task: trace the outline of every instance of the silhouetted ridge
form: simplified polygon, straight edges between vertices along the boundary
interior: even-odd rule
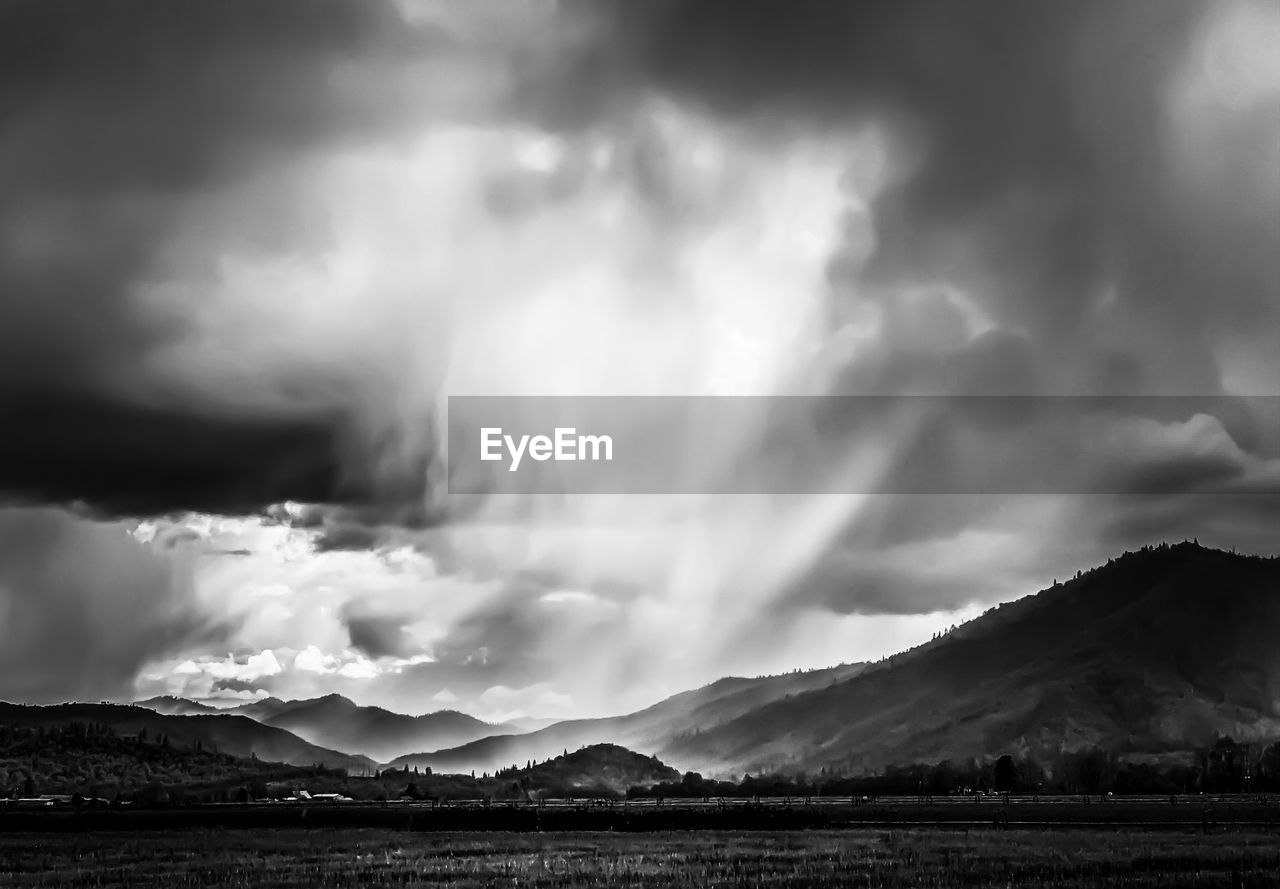
[[[1280,645],[1280,559],[1230,554],[1188,543],[1143,548],[1061,582],[1036,595],[994,608],[939,638],[840,683],[769,704],[722,725],[676,739],[656,752],[669,762],[706,768],[879,768],[890,763],[992,755],[1003,752],[1075,749],[1093,745],[1136,750],[1171,750],[1203,745],[1220,732],[1244,739],[1280,735]]]

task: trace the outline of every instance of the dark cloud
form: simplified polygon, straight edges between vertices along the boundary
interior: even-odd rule
[[[1253,489],[1233,493],[1191,494],[1174,497],[1131,496],[1110,498],[1103,504],[1091,504],[1091,523],[1099,544],[1108,544],[1115,549],[1129,549],[1155,542],[1174,542],[1195,537],[1204,545],[1247,553],[1274,554],[1278,551],[1275,528],[1280,527],[1280,485],[1274,482],[1269,486],[1258,485]]]
[[[346,445],[340,418],[248,418],[204,413],[182,408],[165,409],[137,407],[111,401],[31,392],[7,399],[0,390],[0,415],[9,434],[0,439],[0,489],[19,498],[49,501],[84,501],[114,513],[152,513],[185,510],[243,512],[282,500],[329,501],[376,496],[372,484],[353,475],[344,459]],[[414,496],[410,486],[404,496]]]
[[[376,548],[381,539],[379,529],[355,524],[336,524],[326,525],[314,542],[315,549],[319,552],[372,549]]]
[[[1221,386],[1213,346],[1258,324],[1280,330],[1275,293],[1280,290],[1280,216],[1266,199],[1223,207],[1186,191],[1187,173],[1173,165],[1168,100],[1182,66],[1193,66],[1197,28],[1224,5],[1178,0],[1117,6],[1106,2],[904,0],[898,3],[768,2],[764,0],[617,0],[569,5],[597,25],[600,42],[582,61],[583,72],[596,70],[602,57],[615,60],[619,74],[588,80],[599,87],[597,111],[655,87],[728,117],[759,123],[760,139],[857,122],[879,122],[896,131],[914,162],[874,204],[875,248],[865,272],[835,276],[837,300],[899,299],[904,285],[946,279],[970,292],[1005,328],[1030,331],[1034,356],[1016,352],[1014,340],[972,356],[961,372],[989,392],[1018,387],[1109,392],[1116,380],[1069,378],[1055,362],[1072,362],[1084,348],[1099,347],[1097,303],[1108,290],[1120,303],[1107,320],[1114,334],[1133,324],[1147,326],[1155,338],[1133,336],[1110,364],[1121,376],[1143,374],[1143,391],[1213,393]],[[1267,125],[1219,144],[1246,168],[1259,169],[1276,126]],[[1253,344],[1262,367],[1280,375],[1280,355],[1271,336]],[[1035,365],[1046,364],[1056,371],[1037,380]],[[1274,94],[1267,109],[1280,117]]]
[[[257,171],[279,167],[325,143],[356,136],[370,138],[391,126],[399,104],[385,92],[373,103],[336,75],[345,66],[367,71],[412,45],[415,52],[429,52],[431,34],[405,29],[392,3],[351,0],[269,0],[263,3],[129,0],[109,5],[8,0],[0,6],[0,292],[0,425],[10,432],[0,442],[0,490],[38,501],[86,500],[111,511],[154,511],[187,508],[240,511],[278,499],[331,500],[361,485],[345,477],[353,444],[347,420],[330,405],[295,405],[279,411],[237,411],[197,390],[159,396],[164,381],[145,378],[148,355],[183,339],[185,322],[163,311],[142,311],[138,287],[173,259],[163,253],[172,229],[197,201]],[[234,234],[259,250],[282,250],[307,235],[295,197],[282,192],[236,222]],[[202,280],[217,262],[221,244],[210,243],[204,256],[183,258],[188,281]]]
[[[437,663],[428,666],[441,673],[472,674],[478,679],[485,676],[489,683],[518,687],[565,677],[562,673],[565,645],[573,645],[580,663],[591,663],[596,671],[620,668],[620,662],[630,653],[618,645],[624,612],[609,607],[580,609],[573,605],[564,608],[547,601],[547,594],[556,592],[553,576],[532,572],[521,572],[507,578],[498,594],[484,601],[455,621],[431,651]],[[570,678],[571,683],[588,680],[584,676]]]
[[[342,101],[333,88],[335,67],[385,47],[396,24],[389,4],[342,0],[203,3],[196,0],[125,0],[109,7],[56,0],[8,0],[0,6],[0,101],[6,124],[0,143],[0,280],[7,296],[0,308],[4,375],[19,370],[28,381],[67,380],[91,389],[93,370],[113,369],[138,349],[170,334],[163,324],[148,323],[127,305],[130,288],[147,267],[182,199],[354,126],[360,105]]]
[[[809,163],[801,148],[837,151],[876,129],[888,148],[883,178],[851,146],[831,214],[836,243],[814,261],[815,292],[779,295],[863,334],[834,385],[837,394],[932,393],[1023,398],[976,418],[946,411],[895,441],[874,421],[861,427],[888,443],[887,489],[910,492],[757,537],[759,553],[706,552],[706,597],[735,564],[780,562],[767,603],[692,609],[711,645],[758,630],[737,652],[803,651],[783,629],[801,612],[917,614],[1032,591],[1045,571],[1063,575],[1165,536],[1258,550],[1275,547],[1276,508],[1263,458],[1280,456],[1266,405],[1220,402],[1206,413],[1134,400],[1067,424],[1029,396],[1063,392],[1134,396],[1264,390],[1280,385],[1280,221],[1272,179],[1255,178],[1280,126],[1274,91],[1256,109],[1184,115],[1176,106],[1204,24],[1240,2],[1069,0],[570,0],[533,6],[436,5],[428,13],[466,26],[409,24],[390,0],[0,0],[0,497],[88,505],[82,516],[36,510],[0,514],[0,691],[32,699],[118,694],[148,661],[223,639],[172,572],[191,546],[143,549],[91,515],[255,511],[308,533],[317,552],[414,546],[431,555],[433,577],[485,583],[483,601],[448,626],[427,662],[385,677],[408,701],[428,686],[475,698],[496,685],[630,686],[663,663],[661,631],[634,604],[671,581],[624,547],[615,590],[597,583],[582,542],[535,546],[534,532],[597,530],[630,504],[602,500],[599,512],[531,498],[508,504],[485,497],[426,505],[433,378],[454,348],[415,265],[350,289],[344,272],[402,246],[448,269],[435,280],[451,312],[474,295],[488,325],[462,326],[470,370],[572,341],[580,315],[597,351],[621,364],[627,332],[644,344],[689,275],[699,300],[735,278],[698,267],[715,254],[719,222],[778,225],[774,206],[750,207],[746,178],[792,173]],[[442,204],[449,245],[418,241],[414,215],[322,196],[449,165],[475,145],[485,160],[459,159],[456,193],[429,175],[405,184],[406,203]],[[353,606],[339,614],[351,647],[374,659],[414,655],[407,614]],[[578,288],[613,279],[566,257],[585,248],[622,267],[621,296],[577,303]],[[485,347],[506,325],[523,330],[526,297],[549,312],[530,352]],[[497,375],[458,373],[461,386],[526,382],[522,365]],[[734,158],[702,170],[693,143],[706,135]],[[601,223],[602,237],[581,242],[537,226]],[[218,681],[216,691],[270,690],[293,677]],[[548,156],[515,162],[531,124],[546,137]],[[726,310],[691,314],[715,338],[736,327]],[[672,557],[673,587],[700,586],[697,568]],[[442,121],[423,107],[454,89],[456,104]],[[488,521],[504,532],[499,545],[467,543]],[[626,204],[618,231],[593,205]],[[712,540],[724,516],[694,503]],[[376,217],[343,227],[333,207]],[[481,117],[486,138],[451,140]],[[812,430],[775,425],[784,446]],[[841,463],[842,439],[813,468]],[[654,337],[653,363],[666,380],[666,355]],[[364,681],[316,672],[317,684]]]
[[[451,626],[447,634],[433,649],[433,654],[439,663],[457,667],[482,668],[483,672],[504,683],[542,681],[555,677],[559,672],[558,660],[544,649],[554,617],[539,612],[534,596],[517,594],[504,597],[479,607]]]
[[[306,503],[296,504],[291,507],[283,503],[276,503],[270,505],[264,512],[265,517],[275,522],[292,527],[311,529],[323,527],[328,508],[322,504],[312,503]]]
[[[195,598],[187,566],[169,555],[140,545],[120,524],[93,522],[56,509],[0,509],[0,697],[32,702],[129,697],[137,674],[147,663],[183,652],[191,647],[225,642],[236,628],[204,612]]]
[[[0,4],[0,103],[6,122],[0,146],[0,423],[22,432],[0,445],[0,489],[34,500],[87,500],[111,510],[248,509],[281,499],[312,502],[421,498],[428,453],[388,480],[351,408],[368,394],[329,379],[273,380],[271,408],[230,409],[227,394],[166,389],[145,370],[148,355],[183,344],[189,317],[139,307],[138,286],[176,262],[182,283],[207,282],[228,242],[264,255],[305,253],[328,236],[290,171],[326,148],[381,138],[423,124],[422,109],[392,85],[422,59],[466,55],[512,82],[514,93],[493,110],[569,133],[599,127],[627,133],[615,163],[632,189],[668,228],[724,203],[683,181],[680,141],[637,110],[652,93],[745,125],[743,139],[778,142],[872,122],[888,128],[901,170],[868,209],[875,237],[866,263],[853,210],[847,240],[830,257],[833,318],[846,317],[845,304],[870,299],[887,305],[885,340],[850,363],[841,392],[927,390],[979,394],[1030,394],[1046,391],[1218,392],[1223,338],[1278,328],[1280,215],[1255,201],[1213,202],[1189,191],[1171,157],[1168,95],[1209,11],[1192,0],[1114,6],[1101,0],[858,3],[685,0],[566,2],[550,20],[559,52],[499,53],[500,35],[465,46],[444,25],[408,25],[394,3],[365,0],[122,1],[107,9],[58,0]],[[478,184],[477,200],[513,220],[575,196],[588,173],[580,145],[548,171],[508,171]],[[203,198],[253,176],[265,191],[254,205],[208,221],[207,247],[168,256],[169,234]],[[319,547],[373,546],[381,526],[415,521],[399,513],[326,526]],[[994,329],[971,340],[956,304],[910,296],[942,280],[983,309]],[[1231,149],[1247,167],[1268,128],[1229,132]],[[1280,351],[1272,343],[1249,360],[1280,375]]]
[[[341,619],[347,631],[351,647],[373,659],[388,657],[406,657],[412,653],[413,645],[405,630],[405,624],[413,620],[404,615],[375,614],[356,606],[349,606],[342,611]]]
[[[1273,180],[1248,177],[1275,165],[1270,149],[1280,131],[1280,96],[1269,92],[1245,128],[1177,117],[1181,78],[1204,67],[1199,44],[1216,16],[1246,8],[1245,3],[1081,3],[919,0],[891,3],[767,2],[763,0],[619,0],[566,5],[597,30],[580,63],[584,77],[560,120],[601,119],[655,91],[744,126],[755,140],[784,140],[871,123],[886,128],[894,177],[865,210],[853,208],[828,268],[833,325],[857,318],[857,303],[873,302],[885,311],[878,338],[859,347],[835,386],[840,394],[927,393],[1027,396],[1068,393],[1138,396],[1220,393],[1234,360],[1237,391],[1276,393],[1280,374],[1280,220]],[[881,489],[919,495],[881,498],[857,513],[797,586],[794,603],[821,599],[838,611],[925,611],[992,594],[974,589],[972,579],[934,580],[871,558],[880,548],[950,537],[985,523],[1023,492],[1041,497],[1090,491],[1100,496],[1076,498],[1078,527],[1055,531],[1080,544],[1060,562],[1111,556],[1106,534],[1134,544],[1207,522],[1264,546],[1267,514],[1247,491],[1251,457],[1276,458],[1280,445],[1273,402],[1180,405],[1173,399],[1135,397],[1068,422],[1051,403],[974,418],[968,407],[945,410],[904,437]],[[1200,411],[1218,420],[1227,435],[1207,442],[1188,441],[1181,428]],[[1145,493],[1167,494],[1171,504],[1112,513],[1104,504]],[[1046,565],[1056,564],[1054,529],[1026,532]],[[987,330],[976,337],[946,288],[971,301]],[[1197,127],[1208,133],[1190,165],[1177,146]],[[1208,187],[1191,187],[1209,156],[1224,156]],[[1194,520],[1190,504],[1206,502],[1212,489],[1215,519]],[[1134,433],[1134,418],[1149,418],[1171,427]],[[884,428],[867,420],[850,441]]]
[[[394,496],[389,493],[364,498],[369,502],[349,502],[299,503],[274,503],[263,511],[264,518],[290,527],[316,531],[312,544],[316,552],[372,550],[401,545],[412,545],[422,549],[438,549],[424,532],[441,527],[447,520],[458,518],[459,510],[438,499],[429,503],[425,495],[425,485],[422,478],[402,480]]]
[[[786,608],[818,605],[836,614],[925,614],[941,610],[957,610],[976,602],[989,601],[1008,591],[999,587],[984,585],[977,579],[967,574],[937,574],[913,571],[911,566],[898,562],[885,562],[868,553],[855,555],[828,556],[798,578],[793,592],[786,596]]]

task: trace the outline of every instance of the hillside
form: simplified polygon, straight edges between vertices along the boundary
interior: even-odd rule
[[[756,678],[729,677],[666,699],[646,709],[618,717],[563,721],[530,733],[495,735],[451,749],[423,752],[397,758],[391,765],[430,768],[440,772],[490,771],[528,760],[544,760],[566,751],[599,744],[612,744],[646,753],[656,752],[682,736],[701,732],[752,711],[772,701],[827,686],[858,674],[866,664],[849,664],[825,669]]]
[[[408,781],[405,792],[419,798],[439,797],[456,799],[529,800],[541,798],[615,798],[624,796],[633,788],[645,788],[681,780],[681,773],[654,757],[642,755],[617,745],[599,744],[560,754],[543,762],[528,762],[474,775],[437,773],[387,769],[380,774],[380,781]]]
[[[194,715],[215,714],[221,712],[219,708],[187,699],[170,695],[165,695],[134,702],[135,706],[143,707],[164,715]]]
[[[136,705],[169,715],[234,714],[248,717],[260,723],[284,729],[315,745],[385,762],[410,752],[455,747],[493,734],[519,729],[513,725],[488,723],[454,710],[441,710],[417,716],[411,716],[372,706],[361,706],[337,693],[317,698],[287,701],[270,697],[224,709],[174,696],[162,696],[140,701]]]
[[[644,756],[617,745],[600,744],[586,747],[528,767],[516,773],[525,786],[534,791],[550,796],[569,796],[625,794],[629,788],[640,786],[647,787],[661,782],[680,780],[681,774],[655,757]]]
[[[107,726],[118,736],[168,737],[172,746],[193,747],[198,740],[203,748],[241,758],[255,757],[263,761],[305,766],[318,763],[330,768],[345,769],[355,773],[371,769],[375,764],[371,760],[314,745],[281,728],[261,724],[245,716],[230,714],[168,715],[138,706],[109,704],[65,704],[50,706],[35,706],[0,703],[0,725],[38,729],[64,726],[73,723],[94,723]]]
[[[838,767],[858,771],[896,763],[1012,753],[1060,751],[1094,746],[1133,751],[1175,750],[1204,745],[1220,732],[1244,741],[1280,735],[1280,568],[1280,560],[1235,555],[1188,544],[1143,549],[1033,596],[992,610],[948,635],[835,684],[768,704],[698,733],[679,737],[656,751],[668,761],[708,770]]]
[[[144,740],[136,736],[119,736],[104,724],[72,722],[57,726],[24,726],[0,725],[0,797],[14,798],[39,794],[72,794],[114,800],[118,795],[150,802],[183,799],[195,801],[228,801],[238,798],[242,790],[261,790],[267,782],[338,780],[342,773],[313,767],[292,766],[216,752],[202,746],[180,747],[162,735]]]
[[[290,701],[270,698],[237,707],[232,711],[255,719],[264,724],[284,729],[314,744],[372,758],[384,763],[410,751],[454,747],[503,730],[505,726],[491,724],[457,711],[445,710],[414,716],[397,713],[377,707],[360,706],[342,695],[332,694],[320,698]]]

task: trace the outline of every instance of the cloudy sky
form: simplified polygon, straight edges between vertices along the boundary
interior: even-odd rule
[[[1129,548],[1184,537],[1260,553],[1280,548],[1280,7],[1268,0],[1013,0],[854,2],[723,0],[109,0],[0,0],[0,699],[39,701],[178,694],[213,700],[340,693],[411,713],[453,707],[485,717],[595,715],[636,708],[721,675],[776,672],[879,657]],[[823,495],[556,496],[509,490],[464,497],[447,491],[441,421],[447,395],[914,395],[1115,397],[1085,417],[1019,410],[984,420],[822,425],[745,415],[687,454],[690,473],[723,473],[769,441],[796,449]]]

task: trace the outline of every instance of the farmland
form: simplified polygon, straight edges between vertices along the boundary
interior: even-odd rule
[[[1271,795],[1228,794],[1208,796],[952,796],[690,799],[491,801],[340,803],[309,801],[145,807],[53,806],[36,810],[13,804],[0,809],[0,833],[56,833],[104,831],[279,829],[387,829],[421,832],[553,832],[586,831],[653,832],[680,830],[805,830],[946,827],[1002,830],[1080,828],[1142,830],[1195,829],[1206,832],[1246,829],[1280,831],[1280,801]]]
[[[906,828],[897,830],[658,833],[417,833],[371,829],[183,831],[60,834],[0,834],[0,884],[13,889],[71,889],[75,887],[284,887],[434,886],[635,887],[952,887],[1087,887],[1121,884],[1132,889],[1194,887],[1260,887],[1271,884],[1280,866],[1280,838],[1273,832],[1105,831],[1088,829],[984,831]]]

